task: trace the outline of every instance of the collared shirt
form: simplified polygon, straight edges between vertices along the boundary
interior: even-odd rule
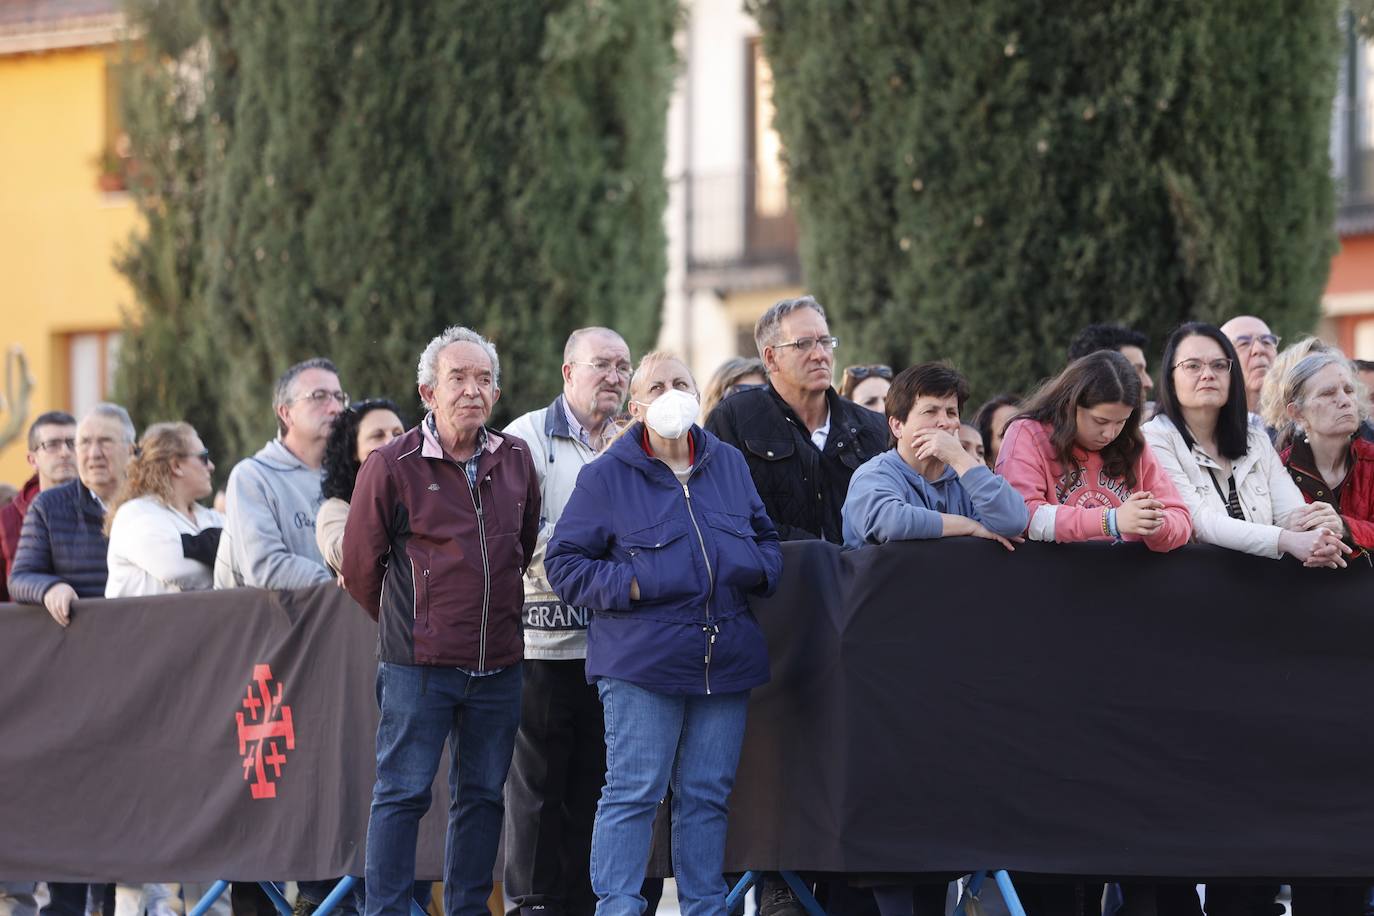
[[[485,426],[479,427],[475,450],[472,456],[460,462],[465,471],[470,487],[475,490],[477,485],[478,468],[481,456],[487,445],[487,434]],[[435,442],[442,448],[442,442],[437,430],[437,424],[434,415],[431,411],[427,419],[427,427]]]
[[[828,411],[827,415],[823,424],[815,430],[810,433],[811,440],[819,450],[824,450],[830,430],[831,418]]]
[[[594,453],[600,450],[592,443],[591,434],[580,422],[568,403],[566,395],[560,395],[558,399],[565,418],[568,423],[570,434]],[[600,435],[603,445],[608,439],[607,431],[614,428],[612,421],[609,417],[603,425]]]

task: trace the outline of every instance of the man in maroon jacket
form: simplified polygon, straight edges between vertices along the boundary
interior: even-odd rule
[[[27,461],[35,472],[12,501],[0,509],[0,557],[3,561],[4,578],[0,583],[0,601],[9,601],[7,584],[25,516],[29,506],[40,492],[70,481],[77,475],[75,445],[77,421],[69,414],[57,410],[41,414],[29,427]]]
[[[358,475],[345,531],[341,571],[347,590],[379,624],[377,775],[368,828],[366,863],[366,915],[409,913],[413,884],[418,823],[430,804],[430,791],[445,741],[451,742],[454,804],[449,813],[444,888],[445,912],[451,916],[486,914],[503,814],[503,789],[512,756],[521,705],[523,574],[535,547],[540,515],[540,491],[529,449],[521,439],[485,426],[499,394],[499,361],[493,345],[471,330],[453,326],[429,343],[418,365],[419,394],[430,411],[417,427],[370,454]]]

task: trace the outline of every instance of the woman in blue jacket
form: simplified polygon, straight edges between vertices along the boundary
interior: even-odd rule
[[[594,610],[588,631],[587,678],[596,685],[603,702],[608,771],[592,834],[591,876],[600,914],[640,914],[646,905],[640,892],[648,856],[654,810],[671,785],[674,871],[683,915],[724,913],[725,886],[722,873],[727,807],[742,744],[749,691],[769,680],[765,638],[747,605],[746,594],[771,594],[783,567],[779,542],[740,452],[694,424],[699,408],[696,385],[686,365],[670,354],[654,353],[644,357],[630,383],[632,423],[604,454],[582,471],[546,552],[546,569],[551,586],[566,603]]]

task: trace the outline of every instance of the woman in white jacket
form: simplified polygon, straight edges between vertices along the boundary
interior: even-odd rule
[[[197,503],[212,494],[213,462],[195,430],[187,423],[158,423],[145,430],[135,457],[130,460],[126,480],[106,514],[106,527],[109,540],[106,598],[139,597],[212,588],[214,560],[224,516]],[[163,916],[182,912],[176,884],[120,885],[116,889],[116,916]],[[209,885],[188,884],[183,886],[188,910],[208,889]],[[227,894],[210,911],[217,916],[227,916],[229,909]]]
[[[1308,566],[1345,566],[1344,556],[1350,552],[1334,533],[1342,530],[1336,513],[1327,503],[1306,504],[1296,485],[1289,478],[1265,432],[1248,424],[1243,380],[1234,346],[1216,327],[1192,321],[1177,328],[1166,345],[1156,417],[1142,428],[1161,465],[1171,478],[1192,515],[1196,540],[1264,557],[1294,556]]]
[[[128,477],[109,510],[106,523],[109,540],[107,598],[138,597],[212,588],[214,556],[225,517],[197,502],[211,496],[214,465],[197,432],[187,423],[157,423],[146,429],[137,453],[128,466]]]

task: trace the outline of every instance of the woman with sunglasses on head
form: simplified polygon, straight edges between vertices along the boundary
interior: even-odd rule
[[[734,357],[721,364],[712,376],[705,389],[702,400],[702,423],[709,417],[713,409],[722,401],[743,390],[762,387],[767,383],[765,366],[762,360],[757,358]]]
[[[351,405],[338,416],[326,442],[323,460],[322,502],[316,517],[316,541],[322,557],[331,570],[337,573],[342,558],[343,536],[357,475],[363,463],[372,452],[403,434],[405,430],[397,405],[388,399],[377,398],[362,400]]]
[[[1031,515],[1027,535],[1031,540],[1063,542],[1098,540],[1142,541],[1153,551],[1166,552],[1184,545],[1192,535],[1191,519],[1176,489],[1148,447],[1140,430],[1142,399],[1140,375],[1121,353],[1103,350],[1079,358],[1030,397],[1022,413],[1008,426],[996,468],[1023,496]]]
[[[893,380],[893,371],[889,366],[881,364],[848,366],[844,369],[839,394],[861,406],[880,415],[885,413],[884,400]]]
[[[105,524],[108,540],[106,598],[141,597],[212,588],[214,558],[224,521],[223,515],[199,503],[212,495],[214,465],[198,434],[187,422],[155,423],[144,432],[135,455],[128,462],[126,479],[110,505]],[[139,916],[179,910],[172,902],[183,890],[188,909],[210,889],[208,884],[184,885],[152,883],[144,885],[117,884],[115,895],[115,916]],[[210,913],[228,914],[229,900],[223,896]]]
[[[1177,488],[1190,513],[1198,541],[1275,559],[1287,553],[1309,566],[1345,566],[1344,556],[1351,551],[1339,541],[1340,521],[1332,507],[1322,501],[1309,505],[1288,475],[1263,430],[1248,423],[1245,387],[1234,345],[1217,327],[1192,321],[1176,329],[1165,346],[1163,383],[1158,402],[1158,414],[1142,428],[1155,456]]]
[[[156,423],[145,431],[135,456],[129,460],[126,479],[107,513],[106,527],[109,540],[106,598],[145,596],[211,588],[214,559],[225,517],[198,502],[212,495],[214,465],[197,432],[187,423]]]

